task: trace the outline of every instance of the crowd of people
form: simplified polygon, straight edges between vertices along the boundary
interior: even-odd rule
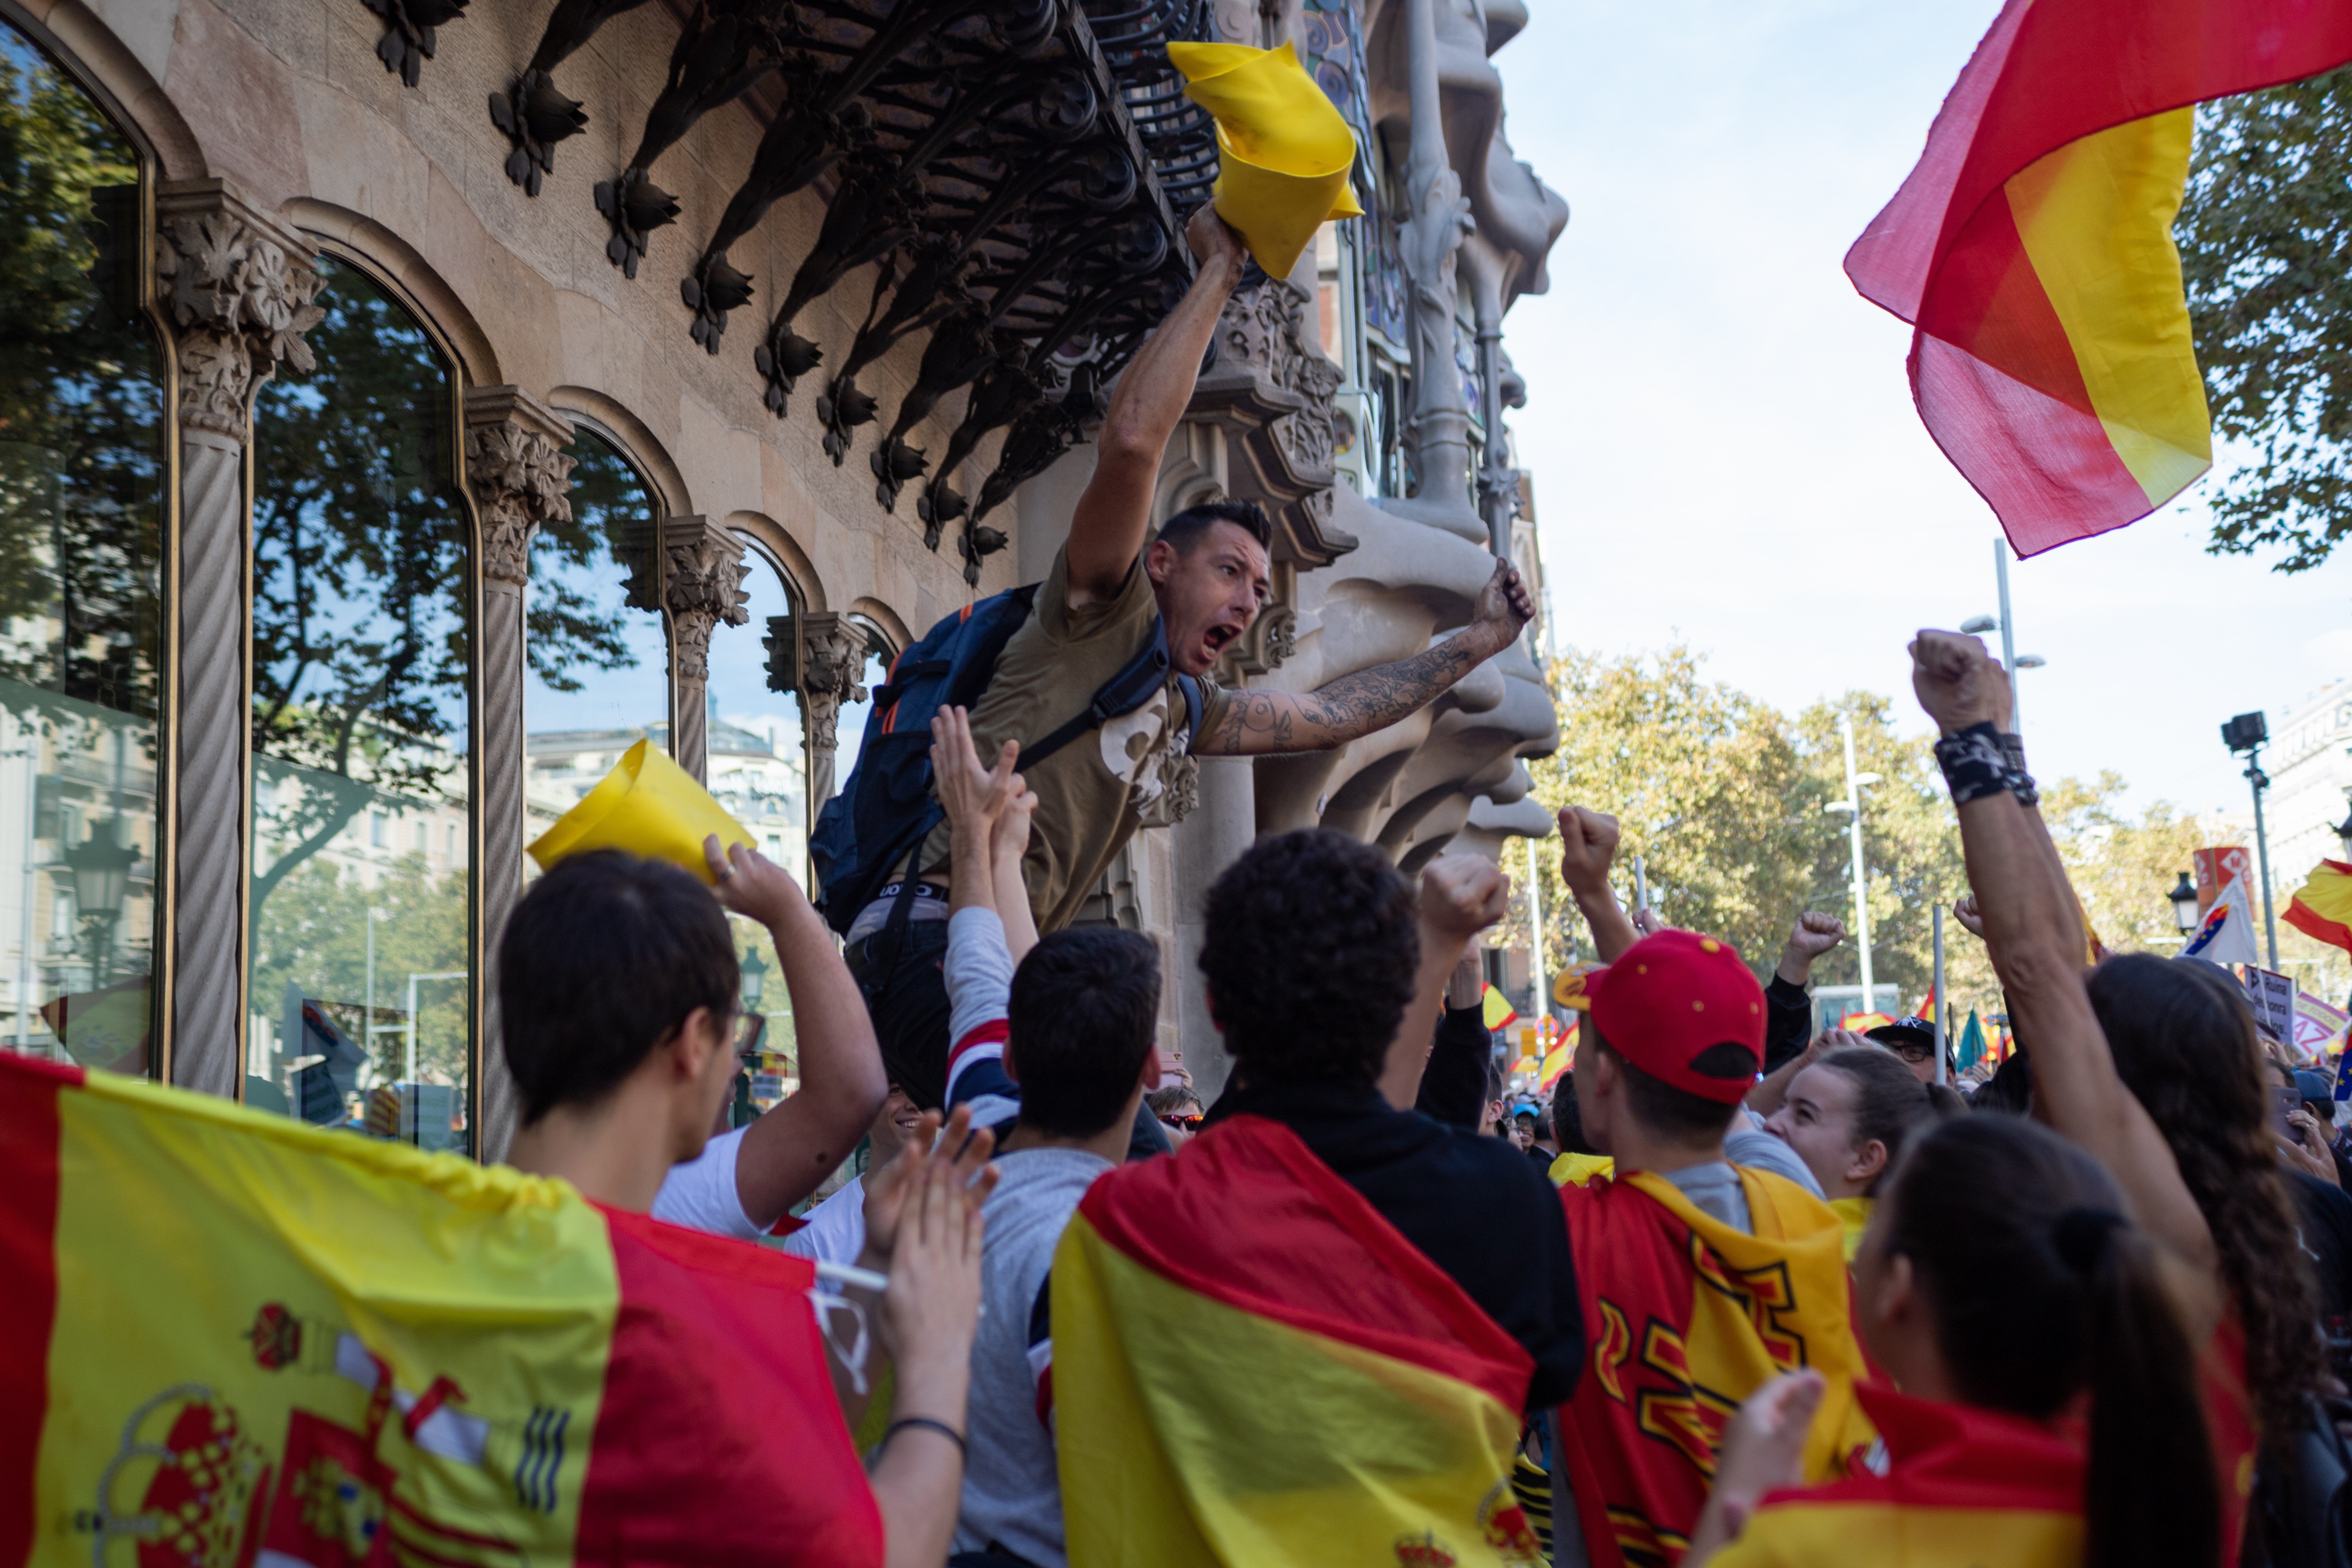
[[[798,1254],[835,1272],[823,1350],[896,1565],[1601,1563],[2227,1564],[2338,1561],[2335,1424],[2352,1305],[2352,1168],[2326,1088],[2273,1062],[2234,983],[2211,965],[2126,954],[2085,970],[2084,926],[2009,724],[2007,679],[1975,638],[1923,631],[1911,653],[1958,817],[1977,930],[2004,989],[2020,1054],[1969,1100],[1947,1086],[1927,1026],[1812,1032],[1810,969],[1845,937],[1831,916],[1800,913],[1767,981],[1718,938],[1628,916],[1610,889],[1618,825],[1600,809],[1559,813],[1562,875],[1596,948],[1572,1067],[1545,1102],[1509,1101],[1482,1016],[1477,938],[1504,915],[1509,885],[1490,861],[1447,854],[1408,879],[1384,851],[1322,829],[1264,837],[1208,889],[1198,974],[1167,974],[1155,939],[1071,920],[1173,755],[1337,747],[1416,710],[1519,635],[1529,605],[1507,565],[1430,652],[1302,694],[1216,689],[1207,672],[1266,596],[1268,531],[1255,509],[1216,503],[1147,528],[1154,478],[1241,258],[1213,216],[1192,227],[1200,280],[1121,380],[1068,541],[978,699],[929,713],[928,826],[859,910],[819,912],[789,877],[751,848],[708,847],[708,877],[605,852],[562,862],[530,888],[499,942],[504,1047],[525,1110],[509,1158],[609,1205]],[[798,1026],[801,1089],[743,1128],[725,1125],[740,1026],[730,910],[772,932]],[[1160,1047],[1166,986],[1202,985],[1232,1070],[1207,1100]],[[862,1142],[863,1175],[806,1206]],[[779,1558],[833,1563],[821,1542],[788,1542]]]

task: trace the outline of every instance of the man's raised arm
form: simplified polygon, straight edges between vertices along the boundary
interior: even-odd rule
[[[1164,450],[1192,398],[1199,371],[1224,305],[1243,272],[1244,256],[1239,240],[1205,204],[1188,224],[1186,237],[1201,265],[1186,295],[1132,358],[1118,381],[1097,442],[1097,468],[1075,509],[1066,553],[1070,601],[1079,605],[1115,598],[1141,552]]]
[[[1498,559],[1493,577],[1479,595],[1470,623],[1456,634],[1412,658],[1349,674],[1307,693],[1241,689],[1229,693],[1221,721],[1193,744],[1195,753],[1231,755],[1298,752],[1334,749],[1393,724],[1428,704],[1475,668],[1511,645],[1533,617],[1533,604],[1514,566]]]

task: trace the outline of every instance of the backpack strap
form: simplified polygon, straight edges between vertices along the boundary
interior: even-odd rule
[[[1099,689],[1086,709],[1032,746],[1024,747],[1018,763],[1024,767],[1034,766],[1081,735],[1142,705],[1166,681],[1171,663],[1164,622],[1156,617],[1152,640]],[[1188,710],[1198,723],[1199,692],[1187,677],[1178,677],[1185,688]]]

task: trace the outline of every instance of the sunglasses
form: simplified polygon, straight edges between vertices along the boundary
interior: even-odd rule
[[[1158,1120],[1169,1127],[1186,1131],[1196,1131],[1204,1121],[1202,1115],[1160,1115]]]

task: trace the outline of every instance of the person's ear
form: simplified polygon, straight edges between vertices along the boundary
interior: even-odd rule
[[[1021,1075],[1016,1064],[1014,1048],[1009,1037],[1003,1045],[1001,1057],[1001,1065],[1007,1078],[1017,1086],[1020,1081]]]
[[[1845,1179],[1866,1186],[1883,1173],[1889,1162],[1888,1149],[1883,1140],[1872,1139],[1866,1141],[1852,1152]]]
[[[1885,1259],[1882,1287],[1870,1309],[1877,1321],[1891,1329],[1903,1327],[1923,1310],[1911,1258],[1904,1254],[1892,1254]]]
[[[670,1039],[669,1047],[674,1067],[679,1077],[696,1080],[710,1070],[713,1053],[723,1053],[725,1041],[722,1028],[710,1008],[698,1005],[683,1019]]]
[[[1163,540],[1155,539],[1145,553],[1144,563],[1147,575],[1155,585],[1165,584],[1171,574],[1180,552],[1174,545]]]

